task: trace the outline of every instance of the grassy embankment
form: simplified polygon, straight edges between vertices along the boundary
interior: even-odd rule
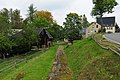
[[[12,69],[14,70],[10,72],[7,76],[2,79],[4,80],[12,80],[13,79],[14,80],[17,76],[18,78],[23,77],[23,80],[47,80],[49,73],[51,70],[51,69],[55,56],[58,46],[52,46],[54,47],[50,47],[50,49],[44,53],[30,60],[26,63],[25,64],[21,64],[17,69]]]
[[[100,46],[99,47],[95,41],[91,38],[86,38],[88,39],[84,39],[80,41],[75,41],[73,45],[69,46],[69,47],[64,49],[67,56],[69,66],[73,72],[73,80],[120,80],[120,57],[114,53],[110,51],[102,49]]]

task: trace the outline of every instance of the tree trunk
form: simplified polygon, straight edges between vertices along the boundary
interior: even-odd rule
[[[101,28],[101,33],[103,33],[104,26],[103,25],[102,14],[100,16]]]
[[[2,53],[2,57],[5,61],[5,53]]]

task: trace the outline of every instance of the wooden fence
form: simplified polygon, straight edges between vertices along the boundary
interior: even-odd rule
[[[7,76],[8,72],[13,69],[18,67],[21,63],[26,63],[31,59],[37,56],[46,51],[46,49],[42,50],[40,51],[42,52],[37,52],[32,54],[28,54],[22,55],[18,57],[14,58],[9,59],[11,60],[1,62],[0,65],[0,80],[3,80],[1,79],[5,76]]]
[[[110,50],[115,53],[119,56],[120,56],[120,47],[114,46],[116,45],[106,44],[107,45],[100,43],[103,42],[104,44],[104,40],[101,39],[95,36],[92,37],[95,42],[101,47],[104,49],[109,50]],[[109,41],[108,40],[108,42],[109,42]]]

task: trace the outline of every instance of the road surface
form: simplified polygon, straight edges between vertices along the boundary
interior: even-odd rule
[[[120,44],[120,33],[116,33],[112,34],[105,34],[104,37],[110,41],[114,42],[115,43]]]

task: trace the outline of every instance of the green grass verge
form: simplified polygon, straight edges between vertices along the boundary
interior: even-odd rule
[[[51,46],[49,50],[44,53],[30,60],[26,63],[22,63],[17,69],[12,69],[14,70],[10,72],[8,76],[7,74],[7,76],[2,79],[4,80],[9,80],[13,79],[14,80],[16,77],[17,76],[21,74],[23,74],[23,80],[47,80],[49,73],[51,70],[51,69],[55,56],[58,46],[53,46],[52,48]]]
[[[69,66],[73,72],[73,80],[120,80],[120,57],[112,52],[107,50],[102,49],[100,46],[99,47],[95,41],[91,38],[86,38],[88,39],[84,39],[80,41],[79,39],[79,41],[75,41],[74,44],[66,48],[65,47],[65,52],[67,56]]]

